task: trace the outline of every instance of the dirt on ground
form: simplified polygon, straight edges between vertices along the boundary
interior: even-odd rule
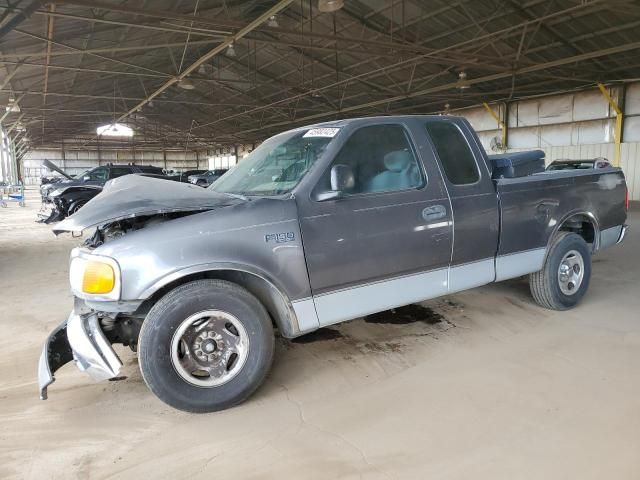
[[[73,304],[68,285],[68,252],[81,241],[67,236],[55,237],[48,226],[34,223],[39,203],[33,191],[24,209],[13,203],[0,213],[0,479],[134,478],[341,479],[639,479],[640,467],[640,233],[632,228],[625,243],[595,256],[590,290],[579,308],[565,312],[546,311],[533,303],[523,278],[323,329],[293,342],[278,338],[274,368],[263,386],[249,401],[235,408],[215,414],[191,415],[166,407],[147,390],[139,371],[135,353],[126,348],[116,348],[124,363],[120,381],[94,383],[71,363],[61,369],[46,401],[39,401],[36,374],[38,357],[48,332],[66,318]],[[639,224],[640,212],[634,211],[628,223]]]

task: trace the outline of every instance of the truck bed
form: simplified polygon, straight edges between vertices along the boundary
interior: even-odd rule
[[[538,173],[522,177],[499,179],[495,181],[500,203],[500,224],[501,232],[498,250],[498,255],[507,255],[518,252],[546,248],[548,241],[564,219],[577,214],[581,214],[591,219],[597,228],[591,243],[595,252],[599,247],[601,235],[609,229],[617,228],[625,222],[625,199],[626,191],[623,173],[619,168],[610,167],[605,169],[576,171],[551,171]]]

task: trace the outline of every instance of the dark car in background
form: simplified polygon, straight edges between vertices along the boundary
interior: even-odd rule
[[[43,203],[51,203],[50,194],[54,191],[64,188],[77,187],[102,187],[108,180],[132,173],[144,173],[160,175],[164,175],[162,168],[153,166],[135,165],[117,165],[109,164],[96,167],[73,177],[65,172],[47,159],[43,163],[44,166],[63,175],[67,179],[54,183],[41,184],[40,191]]]
[[[611,167],[611,163],[605,157],[598,157],[593,159],[562,159],[554,161],[546,167],[546,171],[571,170],[576,170],[597,169]]]
[[[61,181],[64,181],[66,177],[58,176],[42,176],[41,179],[41,185],[57,183]]]
[[[40,190],[43,206],[51,206],[51,210],[45,209],[39,214],[39,222],[49,223],[61,220],[75,213],[90,200],[101,192],[104,185],[109,180],[130,174],[146,175],[163,178],[167,178],[160,167],[137,165],[116,165],[108,164],[91,169],[79,175],[72,177],[49,161],[45,160],[44,165],[48,168],[57,172],[64,176],[66,180],[41,185]]]
[[[210,185],[228,171],[228,169],[215,169],[213,170],[209,170],[201,174],[195,175],[190,175],[188,178],[188,182],[199,186],[206,187]]]

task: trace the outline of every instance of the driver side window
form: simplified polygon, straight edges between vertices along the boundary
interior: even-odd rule
[[[424,177],[409,138],[404,128],[399,125],[386,124],[363,127],[354,132],[334,159],[331,166],[324,176],[320,183],[325,190],[330,190],[331,168],[336,165],[346,165],[352,170],[355,182],[353,188],[345,193],[350,194],[355,194],[397,191],[420,188],[424,185]]]

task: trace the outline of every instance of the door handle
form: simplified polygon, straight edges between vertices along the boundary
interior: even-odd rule
[[[433,206],[427,207],[422,210],[422,216],[424,220],[429,221],[436,220],[445,217],[447,213],[445,206],[441,205],[435,205]]]

